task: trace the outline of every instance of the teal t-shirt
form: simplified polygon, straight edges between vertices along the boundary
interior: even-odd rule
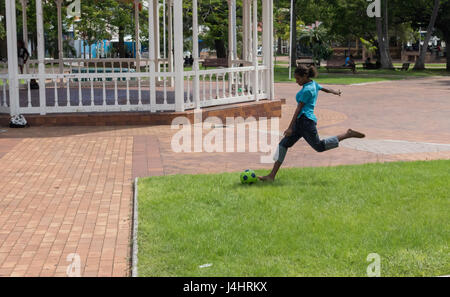
[[[314,109],[316,105],[318,94],[322,88],[319,84],[314,81],[312,81],[302,86],[304,87],[297,93],[296,98],[297,103],[303,102],[304,106],[298,117],[299,118],[304,114],[308,118],[312,120],[317,123],[317,119],[314,113]]]

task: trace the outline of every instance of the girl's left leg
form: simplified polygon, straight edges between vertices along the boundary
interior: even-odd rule
[[[340,142],[346,139],[351,138],[364,138],[365,136],[364,134],[350,129],[345,133],[340,135],[321,140],[318,134],[315,121],[306,120],[304,124],[303,136],[310,146],[314,148],[318,152],[322,152],[330,150],[338,147]]]

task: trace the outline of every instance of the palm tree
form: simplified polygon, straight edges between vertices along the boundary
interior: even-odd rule
[[[300,39],[306,39],[308,47],[311,48],[315,64],[320,65],[320,61],[322,58],[326,59],[329,54],[329,47],[327,46],[328,36],[328,30],[323,26],[318,26],[310,29],[308,28],[303,29],[300,34]]]

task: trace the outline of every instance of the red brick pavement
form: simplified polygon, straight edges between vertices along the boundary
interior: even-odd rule
[[[66,276],[69,254],[75,253],[80,256],[81,276],[128,276],[130,269],[130,245],[133,177],[144,176],[184,173],[188,174],[238,171],[245,168],[270,168],[269,164],[260,164],[260,153],[174,153],[171,147],[171,139],[176,131],[166,126],[148,127],[34,127],[27,129],[10,129],[0,135],[0,276]],[[326,94],[320,94],[317,110],[320,135],[331,135],[341,132],[350,127],[366,132],[369,139],[391,139],[426,142],[450,143],[449,77],[436,79],[406,81],[360,86],[331,86],[343,90],[344,94],[341,98]],[[450,159],[450,152],[383,155],[346,148],[341,148],[321,154],[315,152],[301,140],[287,155],[285,167],[326,166],[407,160]],[[277,96],[288,98],[281,120],[280,132],[286,128],[295,107],[294,95],[299,88],[292,84],[279,84],[277,88]]]

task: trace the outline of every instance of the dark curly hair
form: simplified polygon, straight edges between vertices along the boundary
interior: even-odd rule
[[[301,76],[306,76],[309,78],[313,78],[317,77],[317,73],[318,75],[316,68],[313,66],[308,67],[303,65],[299,65],[295,71],[295,75]]]

